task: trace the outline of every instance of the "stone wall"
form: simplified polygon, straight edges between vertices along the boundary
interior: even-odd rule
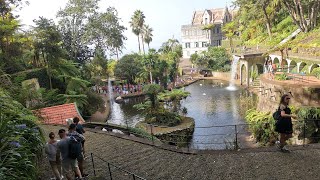
[[[229,72],[214,72],[213,70],[212,75],[212,77],[225,80],[230,80],[231,73]]]
[[[303,85],[296,84],[292,84],[288,85],[283,81],[278,81],[270,80],[262,76],[260,79],[260,85],[258,94],[259,98],[258,106],[258,110],[263,111],[269,111],[273,112],[279,105],[280,99],[282,94],[291,92],[292,96],[290,102],[291,105],[299,107],[304,106],[313,106],[320,107],[320,84],[318,88],[313,86],[308,87],[307,84]]]

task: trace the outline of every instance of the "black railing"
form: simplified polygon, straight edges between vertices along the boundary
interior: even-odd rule
[[[195,127],[195,132],[191,135],[183,135],[175,133],[169,134],[171,133],[166,134],[166,138],[161,138],[159,134],[158,135],[155,129],[155,126],[148,124],[144,124],[148,131],[143,134],[132,131],[132,128],[128,128],[127,129],[128,125],[124,125],[122,130],[125,129],[125,134],[129,135],[131,134],[140,137],[147,137],[151,142],[153,144],[160,141],[167,144],[188,148],[187,150],[194,149],[194,150],[201,149],[232,149],[236,150],[240,148],[250,148],[254,147],[256,139],[249,139],[248,137],[253,136],[250,130],[251,126],[257,124],[241,123],[243,124],[225,125],[214,126],[200,127]],[[307,129],[306,122],[309,121],[320,121],[320,120],[316,119],[310,120],[297,120],[293,121],[294,124],[298,124],[301,132],[298,137],[302,141],[301,145],[306,146],[306,139],[311,138],[320,138],[320,137],[312,136],[307,137],[306,133]],[[272,124],[266,122],[261,129],[271,128]],[[199,129],[204,129],[200,131]],[[205,132],[207,133],[200,133]]]
[[[92,153],[91,154],[91,160],[93,171],[93,175],[96,177],[104,179],[113,180],[119,180],[117,179],[126,180],[124,179],[133,180],[147,180],[129,171],[124,169],[119,166],[115,165],[96,155]]]

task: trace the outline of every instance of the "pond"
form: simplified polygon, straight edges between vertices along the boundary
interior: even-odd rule
[[[252,96],[244,90],[240,89],[232,91],[225,90],[229,83],[229,82],[218,80],[200,80],[186,87],[184,89],[192,94],[181,102],[182,107],[186,107],[188,111],[187,116],[192,117],[195,121],[195,129],[190,146],[194,149],[221,149],[232,148],[235,138],[235,132],[236,128],[235,125],[237,125],[237,132],[241,133],[243,140],[248,134],[243,125],[245,123],[240,116],[240,112],[243,110],[239,104],[239,100],[240,96]],[[111,110],[111,115],[108,122],[118,124],[133,126],[144,118],[132,106],[143,101],[144,97],[139,97],[137,98],[125,99],[125,102],[121,104],[113,103]]]

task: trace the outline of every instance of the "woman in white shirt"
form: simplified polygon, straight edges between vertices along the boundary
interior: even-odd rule
[[[61,178],[61,166],[60,153],[57,153],[57,146],[58,140],[55,140],[55,134],[52,132],[49,133],[49,138],[50,138],[48,142],[46,143],[45,148],[45,152],[47,155],[50,164],[56,179],[56,180],[60,180]]]

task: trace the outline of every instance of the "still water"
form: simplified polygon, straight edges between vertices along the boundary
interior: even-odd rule
[[[242,110],[239,104],[239,97],[248,95],[242,90],[229,91],[225,89],[229,84],[228,82],[219,80],[201,80],[184,88],[184,89],[192,94],[181,102],[182,107],[186,107],[188,111],[187,116],[192,117],[195,121],[195,129],[190,146],[195,149],[221,149],[232,148],[235,137],[235,125],[243,124],[244,122],[240,116],[240,111]],[[133,105],[144,101],[144,97],[137,97],[139,98],[125,99],[124,103],[121,104],[113,103],[111,110],[111,114],[108,122],[118,124],[133,126],[139,121],[143,120],[143,118],[138,111],[133,108]],[[241,132],[246,133],[241,126],[237,126],[237,132]]]

